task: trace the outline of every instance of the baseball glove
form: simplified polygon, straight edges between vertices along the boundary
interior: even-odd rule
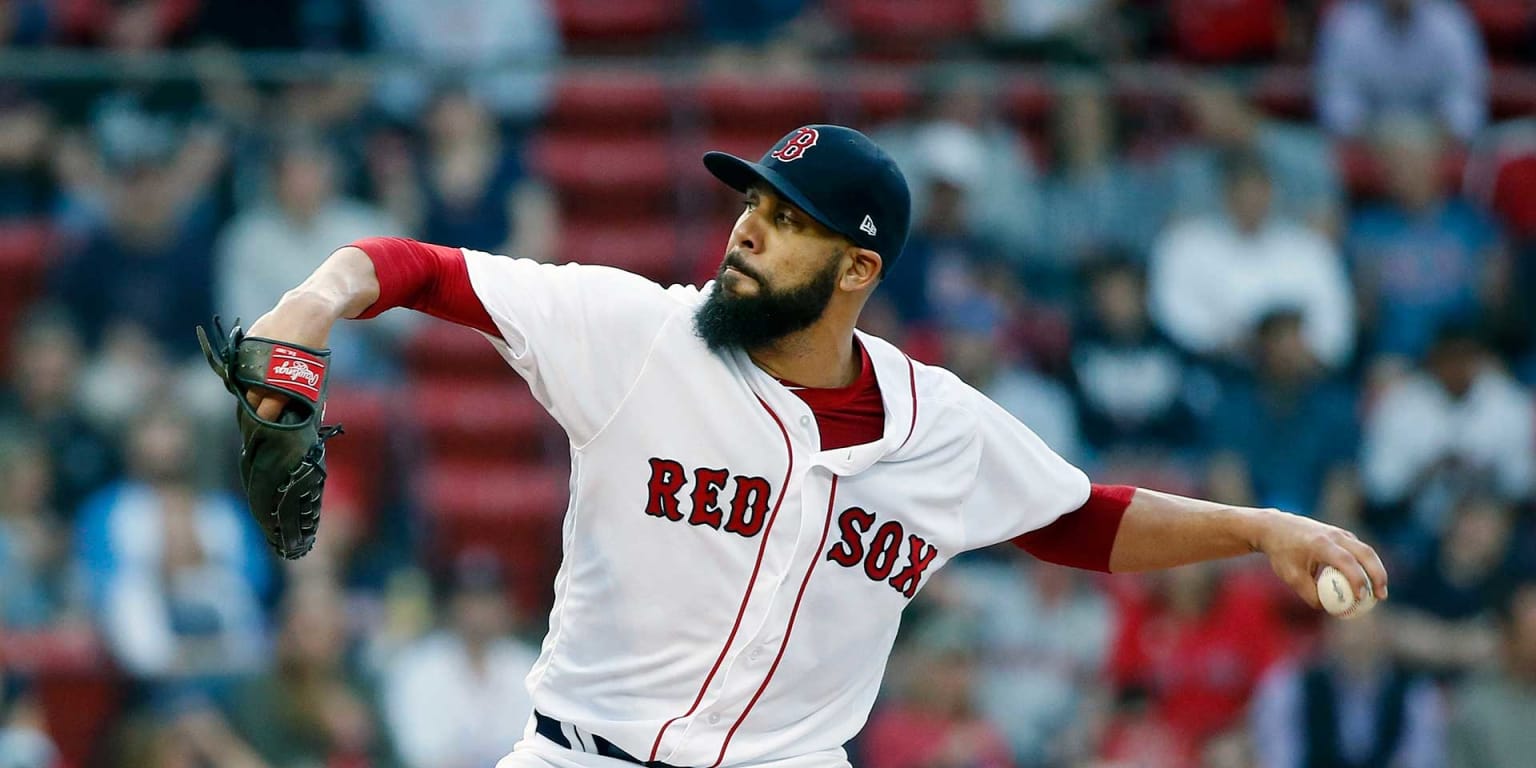
[[[327,369],[331,351],[245,335],[238,324],[226,335],[217,315],[212,321],[217,347],[200,325],[196,332],[207,361],[237,400],[236,416],[241,435],[240,474],[252,515],[275,552],[285,559],[298,559],[312,550],[318,530],[321,498],[326,477],[325,442],[343,431],[339,425],[321,425],[327,389]],[[261,418],[247,399],[247,392],[255,386],[288,396],[288,403],[274,422]]]

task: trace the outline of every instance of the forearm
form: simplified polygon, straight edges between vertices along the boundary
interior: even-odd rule
[[[279,307],[316,316],[333,323],[336,319],[357,317],[379,299],[380,287],[373,261],[362,249],[354,246],[345,246],[335,251],[301,284],[287,292],[279,303]]]
[[[1210,560],[1233,557],[1259,551],[1262,531],[1267,516],[1280,513],[1269,510],[1230,506],[1138,488],[1122,517],[1110,556],[1110,571],[1117,572],[1156,570]]]

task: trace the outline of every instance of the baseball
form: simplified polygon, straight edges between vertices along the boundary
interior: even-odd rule
[[[1325,610],[1333,616],[1348,619],[1370,611],[1377,602],[1369,577],[1365,576],[1366,592],[1364,599],[1358,599],[1352,594],[1349,582],[1339,570],[1332,566],[1325,566],[1320,572],[1317,578],[1317,588],[1320,601]]]

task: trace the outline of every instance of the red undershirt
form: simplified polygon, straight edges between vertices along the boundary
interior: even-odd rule
[[[369,238],[352,243],[365,252],[373,263],[380,288],[379,299],[359,316],[367,319],[393,307],[406,307],[499,337],[499,331],[473,289],[461,250],[402,238]],[[1045,527],[1014,538],[1012,542],[1041,560],[1078,568],[1107,572],[1115,537],[1135,490],[1129,486],[1106,486],[1094,484],[1084,505]],[[850,386],[838,388],[806,388],[783,382],[812,409],[818,424],[823,451],[879,441],[884,433],[884,406],[868,352],[860,345],[860,374]]]

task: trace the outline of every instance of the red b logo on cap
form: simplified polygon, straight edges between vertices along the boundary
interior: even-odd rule
[[[787,140],[784,146],[771,153],[771,157],[783,162],[790,162],[803,156],[806,150],[815,145],[819,137],[818,131],[810,127],[801,127]]]

